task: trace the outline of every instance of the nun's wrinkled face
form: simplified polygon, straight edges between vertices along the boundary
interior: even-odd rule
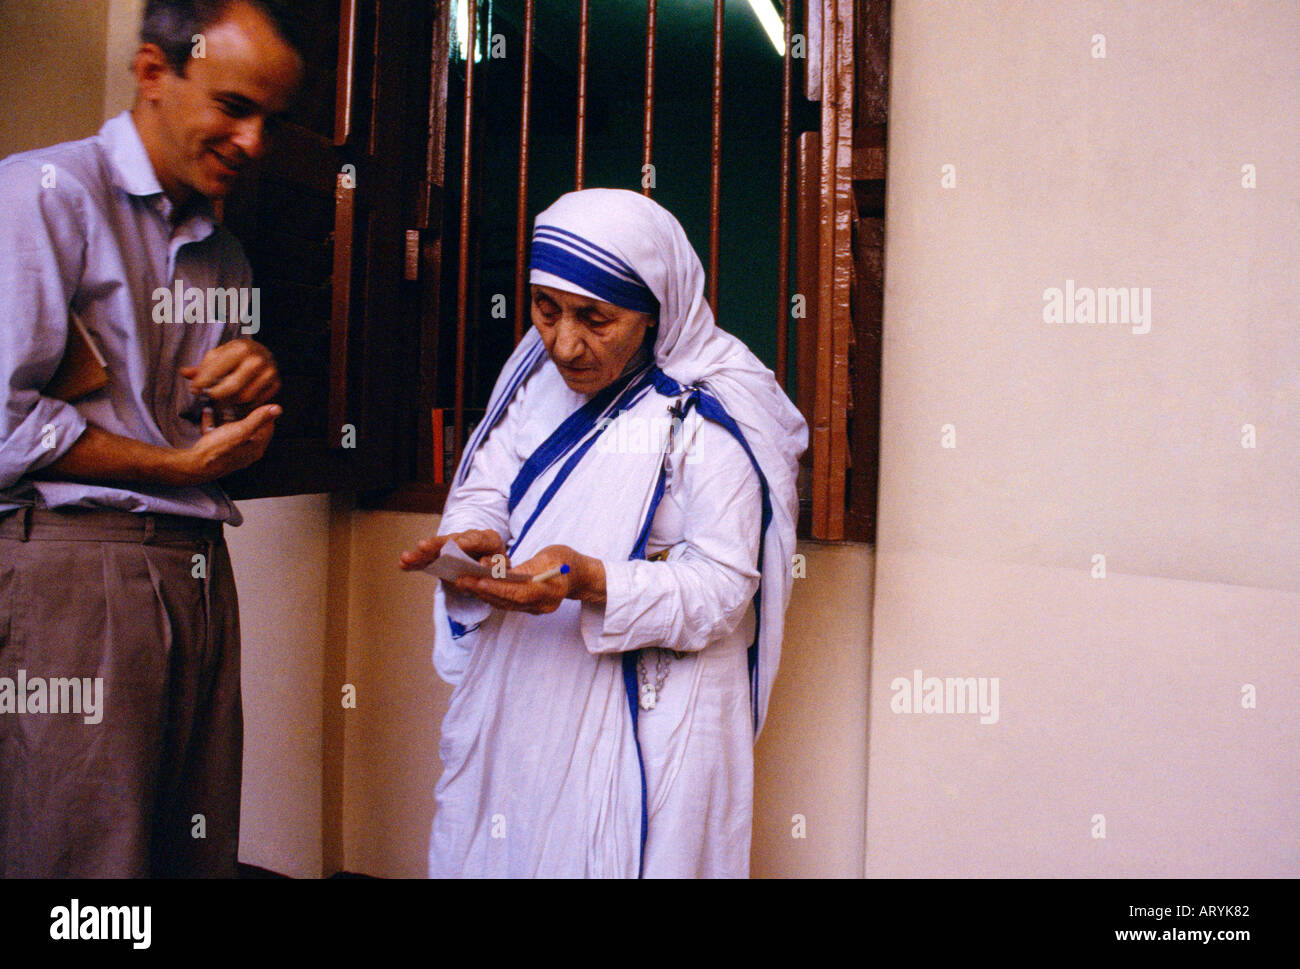
[[[655,325],[655,319],[648,314],[543,285],[532,284],[532,322],[539,332],[548,353],[569,388],[578,393],[591,395],[607,387],[621,374],[644,340],[647,329]]]

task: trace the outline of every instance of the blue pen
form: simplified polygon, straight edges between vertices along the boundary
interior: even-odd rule
[[[562,564],[562,565],[554,567],[532,577],[532,582],[542,582],[562,574],[568,574],[570,570],[569,564]]]

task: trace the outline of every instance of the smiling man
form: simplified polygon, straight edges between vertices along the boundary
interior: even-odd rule
[[[236,872],[242,753],[238,609],[222,525],[242,519],[217,481],[263,456],[278,416],[279,371],[267,349],[242,335],[240,318],[156,321],[150,301],[158,289],[249,290],[252,272],[237,240],[216,223],[211,201],[226,196],[260,156],[300,83],[304,65],[284,15],[271,0],[148,0],[132,69],[138,89],[134,109],[108,121],[96,137],[12,156],[0,167],[0,679],[91,678],[103,683],[102,719],[63,716],[34,696],[0,707],[0,877],[232,876]],[[108,384],[97,389],[55,390],[61,362],[79,342],[76,317],[102,356]]]

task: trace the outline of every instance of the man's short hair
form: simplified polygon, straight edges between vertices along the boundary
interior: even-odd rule
[[[172,70],[179,75],[184,74],[194,48],[194,37],[221,20],[232,3],[245,2],[262,12],[271,22],[279,35],[305,60],[303,38],[298,20],[283,0],[148,0],[140,27],[140,42],[156,45],[163,51]]]

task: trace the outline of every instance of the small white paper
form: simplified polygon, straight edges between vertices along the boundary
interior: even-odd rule
[[[501,578],[506,581],[521,582],[531,582],[532,576],[508,570],[503,577],[493,576],[491,567],[482,565],[471,557],[454,541],[448,541],[442,546],[439,557],[424,567],[424,571],[450,581],[466,575],[489,578]]]

